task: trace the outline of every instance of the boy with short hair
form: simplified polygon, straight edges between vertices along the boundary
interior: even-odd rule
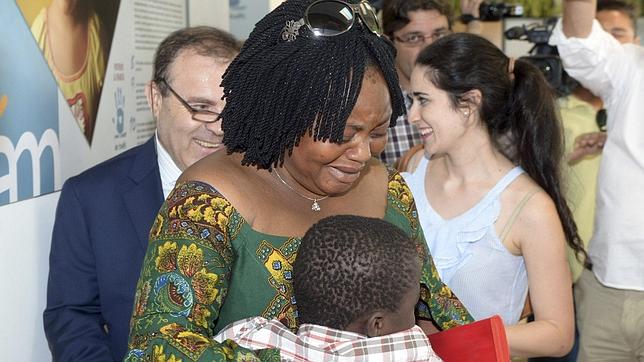
[[[303,237],[293,269],[293,286],[301,324],[296,334],[276,320],[270,321],[261,317],[248,318],[231,324],[216,336],[215,340],[231,339],[243,346],[252,349],[279,348],[283,360],[307,361],[354,360],[421,361],[441,361],[432,349],[426,335],[415,323],[414,309],[419,298],[421,264],[413,241],[394,225],[379,219],[346,215],[340,215],[323,219],[311,227]]]

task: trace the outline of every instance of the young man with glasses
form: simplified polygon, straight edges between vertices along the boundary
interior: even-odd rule
[[[396,67],[401,88],[404,94],[408,92],[410,84],[410,76],[416,59],[421,50],[430,44],[435,40],[452,32],[453,11],[451,3],[445,0],[385,0],[383,5],[382,14],[383,29],[384,33],[393,43],[397,51],[396,62]],[[389,129],[387,144],[379,159],[392,166],[413,146],[421,143],[420,135],[417,129],[407,121],[407,116],[403,115],[397,121],[396,126]],[[480,33],[479,14],[479,6],[482,0],[461,0],[461,13],[471,15],[467,24],[467,31],[471,33]]]
[[[221,81],[224,71],[239,51],[239,44],[230,34],[211,27],[196,27],[177,30],[160,43],[154,60],[154,77],[145,90],[157,127],[156,135],[146,142],[69,179],[63,187],[58,206],[52,239],[47,304],[44,314],[44,328],[54,360],[69,361],[105,361],[122,360],[125,354],[136,284],[147,245],[149,231],[159,208],[183,170],[201,158],[221,149],[222,132],[219,114],[223,108]]]

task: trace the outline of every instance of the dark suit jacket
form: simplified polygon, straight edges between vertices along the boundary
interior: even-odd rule
[[[67,361],[104,361],[121,360],[126,352],[130,321],[136,285],[147,246],[149,230],[163,201],[163,197],[154,138],[145,143],[100,164],[68,180],[64,183],[58,204],[52,238],[47,296],[47,306],[44,312],[44,328],[54,360]]]

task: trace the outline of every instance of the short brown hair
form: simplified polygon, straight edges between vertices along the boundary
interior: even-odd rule
[[[197,26],[193,27],[183,28],[175,31],[166,37],[160,44],[157,49],[154,59],[153,81],[157,84],[162,95],[167,95],[167,88],[165,83],[160,80],[167,80],[170,66],[184,49],[193,51],[198,55],[210,57],[226,62],[230,62],[240,52],[241,44],[231,34],[222,30],[208,26]]]
[[[599,0],[597,4],[597,12],[614,10],[622,13],[628,16],[631,21],[635,35],[637,35],[637,22],[639,14],[639,9],[635,3],[629,3],[625,1],[621,0]]]
[[[409,12],[427,10],[436,10],[447,18],[449,27],[451,30],[453,19],[453,10],[451,4],[445,0],[385,0],[383,6],[382,20],[384,33],[388,36],[391,37],[395,31],[400,30],[410,22],[409,16]]]

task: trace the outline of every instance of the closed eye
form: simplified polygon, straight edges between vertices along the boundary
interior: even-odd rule
[[[350,142],[353,138],[354,135],[349,135],[351,136],[345,135],[342,140],[341,142],[342,144]]]
[[[386,123],[374,129],[370,135],[371,138],[381,138],[387,136],[387,132],[389,124],[388,120]]]

